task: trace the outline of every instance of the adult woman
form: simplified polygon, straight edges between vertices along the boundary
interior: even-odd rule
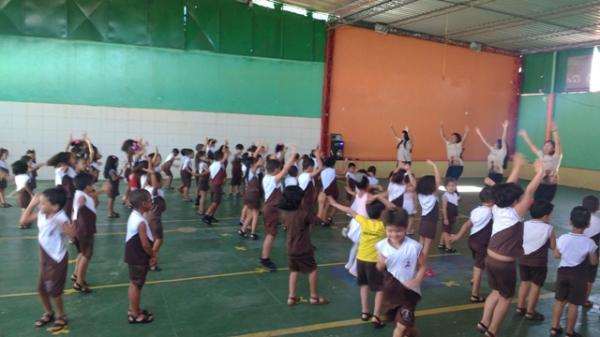
[[[452,133],[450,140],[446,137],[443,122],[440,122],[440,134],[442,138],[446,144],[446,149],[448,161],[448,166],[445,177],[451,177],[457,180],[461,177],[464,168],[464,164],[462,159],[462,155],[464,151],[463,145],[467,138],[469,131],[469,127],[465,125],[464,136],[456,132]]]
[[[496,142],[493,146],[488,143],[481,133],[480,129],[476,128],[475,130],[484,144],[490,151],[487,158],[488,168],[489,172],[488,177],[493,180],[497,184],[503,181],[503,175],[504,165],[507,154],[506,135],[507,135],[508,121],[504,121],[502,125],[502,138],[496,140]]]
[[[402,131],[402,135],[399,137],[392,125],[390,125],[391,130],[393,135],[397,142],[397,147],[396,145],[397,153],[397,164],[401,164],[401,163],[405,164],[410,165],[412,161],[413,140],[408,131],[408,127],[405,127]]]

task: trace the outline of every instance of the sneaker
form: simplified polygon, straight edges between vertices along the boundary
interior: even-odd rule
[[[277,271],[277,268],[275,264],[268,258],[266,259],[260,258],[259,261],[260,265],[268,269],[269,269],[270,272],[274,272]]]
[[[202,223],[203,222],[209,226],[213,225],[212,224],[212,222],[210,216],[206,215],[204,215],[202,219]]]
[[[241,230],[243,229],[239,229],[237,232],[240,237],[246,238],[247,236],[247,234],[243,231]]]
[[[260,237],[256,234],[250,234],[250,238],[253,240],[258,240],[259,238]]]

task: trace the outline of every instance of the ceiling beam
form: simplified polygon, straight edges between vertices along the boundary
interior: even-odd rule
[[[335,9],[330,13],[338,17],[343,18],[347,17],[364,9],[369,8],[387,1],[388,0],[356,0]]]
[[[412,16],[388,23],[388,25],[398,27],[407,24],[424,20],[429,19],[440,16],[467,9],[475,5],[486,4],[497,0],[468,0],[460,3],[455,3],[451,5],[426,12]]]
[[[386,0],[386,1],[375,4],[343,18],[340,18],[333,23],[334,28],[343,25],[347,25],[355,23],[366,19],[370,17],[375,16],[400,7],[419,1],[420,0]]]

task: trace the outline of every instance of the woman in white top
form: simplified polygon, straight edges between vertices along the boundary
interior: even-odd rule
[[[457,180],[461,177],[464,168],[464,164],[462,158],[463,153],[464,149],[463,145],[467,138],[469,131],[469,127],[465,125],[464,136],[456,132],[452,133],[450,140],[446,137],[443,122],[440,122],[440,134],[442,138],[446,144],[446,148],[448,163],[448,168],[445,176],[446,178],[451,177],[455,178]]]
[[[541,160],[544,172],[543,180],[539,187],[535,193],[535,200],[544,200],[550,202],[555,198],[559,178],[558,173],[562,156],[562,152],[559,135],[556,126],[553,121],[552,126],[552,139],[546,140],[541,150],[535,146],[525,130],[521,129],[519,134],[534,153]]]
[[[393,135],[397,142],[397,147],[396,145],[397,153],[397,161],[399,165],[401,163],[410,165],[412,161],[412,152],[414,141],[410,135],[409,136],[408,127],[405,127],[403,131],[401,136],[398,135],[392,125],[390,125],[391,130]]]
[[[493,146],[488,143],[481,133],[480,129],[476,128],[475,130],[478,135],[483,143],[490,151],[487,158],[488,168],[488,177],[496,183],[502,182],[503,178],[503,169],[504,171],[507,155],[507,149],[506,138],[508,125],[508,121],[504,121],[502,125],[502,137],[496,140],[496,142]]]

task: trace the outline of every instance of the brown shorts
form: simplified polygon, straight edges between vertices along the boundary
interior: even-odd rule
[[[531,266],[519,265],[519,270],[520,280],[523,282],[531,282],[536,285],[540,287],[544,285],[547,275],[547,266],[540,267],[536,266]]]
[[[421,217],[421,222],[419,230],[419,235],[429,239],[434,240],[436,235],[436,230],[439,213],[439,209],[437,203],[433,210],[426,215]]]
[[[357,260],[357,282],[359,286],[368,285],[369,289],[374,292],[383,290],[383,273],[376,269],[376,262],[369,262]]]
[[[485,259],[487,255],[487,245],[482,244],[477,240],[470,237],[468,243],[468,245],[471,251],[474,262],[474,266],[482,270],[485,269]]]
[[[94,236],[88,236],[84,237],[76,237],[73,241],[74,244],[77,249],[78,253],[82,254],[84,256],[89,259],[93,256],[94,238]]]
[[[18,207],[23,209],[27,208],[31,200],[31,196],[27,190],[23,189],[16,193],[16,200]]]
[[[266,234],[276,236],[278,231],[277,227],[279,219],[279,209],[275,207],[267,205],[264,205],[263,210],[263,218],[265,230]]]
[[[242,175],[237,174],[233,174],[230,182],[231,186],[240,186],[242,183]]]
[[[571,304],[578,305],[583,305],[587,298],[587,278],[581,272],[585,270],[584,268],[576,267],[570,268],[566,267],[562,267],[558,269],[556,282],[555,299],[561,302],[565,301]]]
[[[288,265],[289,271],[294,272],[306,273],[310,273],[317,269],[317,264],[313,254],[308,255],[300,256],[288,256]]]
[[[515,293],[516,283],[516,262],[509,262],[499,261],[488,256],[485,258],[485,264],[488,274],[488,283],[490,288],[499,292],[502,297],[509,299],[513,297]]]
[[[444,233],[448,233],[448,234],[452,233],[452,230],[454,225],[456,221],[456,217],[449,216],[448,219],[448,225],[443,224],[443,221],[442,224],[442,229]]]
[[[415,321],[415,311],[417,303],[421,300],[421,296],[414,291],[407,288],[390,274],[386,272],[385,274],[383,286],[384,298],[384,304],[387,309],[386,315],[391,319],[392,318],[397,322],[408,328],[414,327]]]
[[[159,218],[152,218],[148,220],[149,226],[153,235],[154,239],[163,239],[163,229],[162,220]]]
[[[211,185],[211,203],[219,205],[221,203],[223,194],[223,189],[222,185]]]
[[[191,185],[191,181],[192,175],[186,170],[180,171],[181,173],[181,181],[183,186],[189,188]]]
[[[140,288],[144,286],[149,268],[149,266],[147,265],[136,265],[128,264],[129,278],[131,283],[132,283],[136,285]]]
[[[46,295],[52,297],[57,297],[62,295],[66,281],[68,266],[68,254],[65,255],[61,262],[58,263],[48,256],[46,252],[40,247],[41,252],[40,255],[40,273],[38,285],[38,290],[40,294]]]

